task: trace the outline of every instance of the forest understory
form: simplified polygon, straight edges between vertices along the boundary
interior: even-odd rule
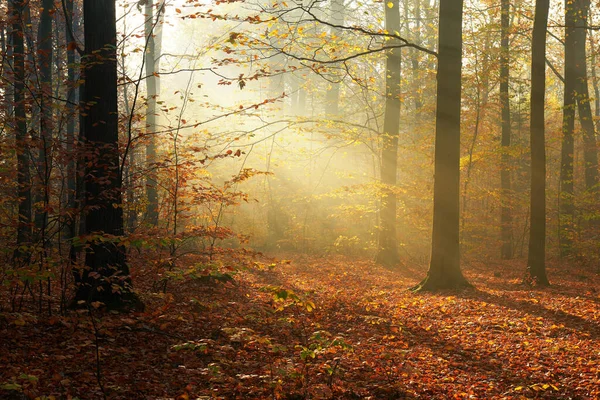
[[[336,255],[316,257],[289,254],[276,260],[253,261],[230,279],[186,279],[168,288],[166,293],[156,293],[146,275],[136,276],[136,287],[146,307],[143,312],[126,313],[104,312],[101,306],[49,317],[27,312],[0,311],[0,399],[308,399],[595,399],[600,398],[600,276],[588,268],[566,267],[555,261],[547,265],[553,286],[540,289],[523,285],[524,261],[514,261],[465,265],[464,273],[474,287],[456,292],[414,293],[409,290],[426,274],[425,266],[405,266],[394,270],[378,267],[371,261]]]

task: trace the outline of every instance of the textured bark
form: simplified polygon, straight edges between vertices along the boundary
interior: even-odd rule
[[[12,21],[12,28],[11,41],[13,45],[12,61],[14,72],[13,84],[14,116],[13,128],[15,133],[17,162],[18,204],[17,249],[14,256],[26,263],[29,251],[25,249],[31,241],[32,229],[32,211],[31,182],[29,150],[29,141],[27,133],[25,102],[25,69],[24,22],[26,2],[11,0],[9,4]]]
[[[576,104],[575,91],[577,81],[575,63],[575,43],[577,39],[574,30],[576,16],[572,0],[565,0],[565,50],[563,120],[561,147],[560,194],[559,219],[560,223],[559,240],[561,256],[566,256],[570,254],[572,242],[574,209],[573,200],[574,191],[573,178],[574,139],[575,109]]]
[[[382,194],[380,202],[380,220],[378,234],[378,253],[376,257],[376,263],[387,266],[394,266],[398,264],[399,258],[397,241],[396,222],[397,200],[394,191],[396,185],[398,141],[400,118],[400,99],[401,49],[395,49],[386,51],[386,93],[384,123],[384,130],[381,140],[382,151],[381,156],[381,172]],[[386,30],[400,32],[399,0],[393,0],[389,3],[393,7],[389,7],[384,2]]]
[[[501,129],[501,144],[502,148],[501,163],[501,240],[501,259],[509,259],[513,257],[513,237],[512,216],[510,196],[511,192],[511,179],[510,170],[511,165],[509,151],[511,144],[511,121],[510,108],[509,85],[510,74],[509,63],[509,41],[510,19],[510,0],[501,0],[501,47],[500,70],[500,96],[502,120]]]
[[[77,111],[75,105],[77,100],[76,92],[75,63],[76,59],[74,46],[75,40],[73,36],[76,31],[74,21],[74,7],[73,0],[65,0],[65,6],[67,14],[66,23],[70,25],[66,27],[67,79],[67,98],[66,111],[67,115],[66,132],[66,149],[68,161],[67,168],[67,209],[74,210],[76,206],[75,198],[76,194],[75,132]],[[74,216],[68,218],[66,225],[68,230],[68,237],[73,238],[76,234],[76,220]]]
[[[532,45],[531,76],[531,117],[530,129],[531,163],[530,225],[530,234],[526,281],[538,285],[549,285],[546,274],[545,261],[546,221],[546,200],[545,195],[546,179],[545,129],[544,125],[545,119],[544,113],[545,105],[545,61],[546,35],[549,6],[549,0],[536,0]]]
[[[462,20],[463,0],[441,0],[440,5],[437,85],[437,101],[436,120],[433,228],[431,260],[427,277],[417,286],[416,290],[433,290],[458,288],[470,285],[461,273],[459,245],[460,137],[461,92]]]
[[[124,249],[119,243],[119,238],[123,233],[123,211],[121,205],[121,179],[119,169],[117,87],[115,2],[111,0],[84,0],[85,76],[85,88],[82,108],[86,111],[83,119],[85,146],[84,151],[88,160],[85,171],[85,203],[87,213],[85,217],[85,229],[90,245],[86,252],[85,269],[75,272],[77,287],[74,304],[80,301],[101,301],[110,308],[120,308],[130,301],[136,300],[131,291],[131,283]]]

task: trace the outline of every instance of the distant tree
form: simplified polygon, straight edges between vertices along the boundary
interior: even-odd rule
[[[86,158],[85,179],[85,235],[89,242],[85,257],[85,268],[75,274],[77,288],[74,301],[101,301],[110,308],[120,308],[136,299],[131,290],[131,283],[124,248],[118,243],[123,231],[123,211],[121,201],[121,191],[120,158],[118,148],[118,129],[115,2],[111,0],[83,0],[85,57],[83,57],[85,86],[82,108],[84,113],[83,124],[84,154]]]
[[[414,289],[419,290],[434,290],[464,287],[469,285],[462,273],[460,267],[459,240],[460,146],[461,83],[462,55],[462,22],[463,0],[440,0],[437,86],[437,104],[436,117],[433,227],[431,260],[427,277]]]
[[[392,266],[398,264],[399,260],[396,227],[397,198],[394,189],[396,185],[397,172],[398,142],[400,115],[401,48],[395,48],[386,51],[386,76],[384,125],[381,137],[381,182],[383,186],[382,190],[380,216],[378,235],[378,253],[375,261],[381,265]],[[399,0],[393,0],[388,3],[384,3],[385,11],[385,24],[387,32],[400,32]]]
[[[501,129],[501,144],[502,148],[501,163],[501,194],[502,198],[501,203],[501,259],[511,259],[513,255],[512,213],[510,203],[511,180],[510,171],[510,161],[509,150],[511,143],[511,126],[510,107],[509,86],[510,72],[509,41],[510,19],[510,0],[501,0],[501,31],[500,84],[500,97],[502,118]]]
[[[157,178],[155,170],[156,156],[157,149],[155,134],[156,130],[157,98],[160,92],[159,66],[162,37],[162,17],[164,10],[164,1],[159,0],[156,5],[156,18],[154,18],[154,12],[155,4],[153,0],[148,0],[145,4],[145,33],[147,42],[145,56],[146,80],[147,95],[146,118],[146,133],[148,137],[148,143],[146,147],[146,159],[148,172],[146,182],[146,191],[148,207],[146,220],[150,225],[154,226],[158,225],[159,214],[158,209],[158,201]]]
[[[531,70],[531,113],[530,134],[531,156],[531,183],[530,206],[530,234],[526,281],[540,285],[548,285],[549,282],[546,275],[545,260],[546,222],[546,201],[545,196],[546,182],[545,123],[545,60],[547,24],[549,9],[549,0],[536,0],[532,45]]]
[[[598,154],[595,128],[591,108],[591,103],[589,94],[587,68],[586,44],[587,28],[587,21],[590,5],[590,0],[572,0],[574,23],[573,33],[576,37],[574,41],[574,65],[576,77],[576,97],[580,123],[583,131],[585,174],[585,182],[586,190],[594,192],[598,192]]]
[[[576,98],[575,100],[577,81],[575,63],[575,51],[577,36],[575,32],[575,8],[572,0],[565,0],[565,41],[564,64],[564,84],[563,117],[561,148],[560,191],[560,203],[559,216],[560,222],[559,241],[561,257],[570,255],[572,244],[574,204],[573,206],[574,184],[573,180],[574,140],[573,135],[574,131]]]
[[[39,20],[37,43],[37,61],[39,73],[39,88],[37,97],[40,108],[40,130],[38,148],[37,172],[38,188],[35,198],[36,208],[35,223],[38,239],[45,241],[46,228],[48,216],[48,206],[50,202],[50,176],[52,168],[52,158],[51,153],[53,137],[53,85],[52,72],[54,51],[53,46],[53,28],[54,0],[43,0],[41,4]]]
[[[13,45],[12,58],[13,72],[13,87],[14,117],[13,128],[15,133],[17,162],[18,206],[17,247],[15,255],[18,259],[22,258],[26,262],[28,251],[23,251],[22,247],[30,245],[32,230],[32,208],[29,142],[27,131],[25,96],[25,62],[24,29],[26,9],[30,4],[26,1],[10,0],[8,4],[12,22],[12,32],[9,39]]]

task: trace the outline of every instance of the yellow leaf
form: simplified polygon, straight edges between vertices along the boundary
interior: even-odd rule
[[[394,6],[395,5],[391,2],[388,2],[387,5],[388,8],[393,8]]]

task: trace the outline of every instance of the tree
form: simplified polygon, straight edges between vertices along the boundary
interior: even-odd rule
[[[384,123],[384,131],[381,137],[381,179],[382,187],[380,218],[378,234],[378,253],[375,261],[381,265],[394,266],[399,262],[396,228],[396,218],[397,200],[395,190],[397,173],[398,141],[400,118],[400,98],[401,48],[386,50],[386,88]],[[399,0],[393,0],[385,5],[385,24],[387,32],[400,32]]]
[[[545,66],[546,34],[549,9],[549,0],[536,0],[534,23],[532,38],[531,76],[531,112],[530,135],[531,157],[531,182],[530,205],[530,231],[526,281],[540,285],[548,285],[545,266],[546,212],[546,201],[545,197],[546,181],[545,126]]]
[[[10,39],[13,45],[13,58],[12,62],[14,74],[13,81],[14,120],[13,127],[15,133],[17,161],[18,206],[17,247],[15,254],[16,259],[22,258],[25,263],[28,252],[23,250],[23,246],[28,246],[31,241],[32,206],[31,187],[30,159],[28,154],[29,142],[27,132],[25,101],[25,53],[24,40],[25,8],[29,4],[25,1],[11,0],[9,4],[12,23],[12,33]]]
[[[509,259],[513,256],[512,216],[509,198],[511,188],[510,165],[509,149],[511,144],[511,123],[510,110],[509,81],[510,77],[509,60],[510,0],[501,0],[501,32],[500,85],[500,96],[502,120],[501,127],[501,144],[502,148],[501,163],[501,194],[502,198],[501,203],[501,259]]]
[[[573,176],[574,139],[575,109],[576,102],[575,98],[577,81],[575,63],[575,50],[577,38],[575,32],[575,8],[572,0],[565,0],[565,42],[564,65],[564,89],[563,112],[563,121],[561,147],[560,192],[559,224],[560,222],[559,239],[561,257],[569,254],[571,250],[573,230],[573,219],[574,207],[573,203],[574,187]]]
[[[433,231],[432,238],[432,249],[430,265],[427,277],[414,289],[419,290],[432,290],[458,288],[470,285],[462,274],[460,267],[459,240],[459,202],[460,180],[460,137],[462,42],[462,22],[463,0],[440,0],[439,21],[436,127],[435,145]]]
[[[75,274],[77,286],[74,303],[96,301],[102,302],[110,308],[120,308],[129,303],[136,302],[136,298],[131,291],[131,284],[125,251],[118,241],[123,233],[123,210],[121,204],[121,189],[120,158],[118,150],[118,128],[115,2],[111,0],[83,0],[85,56],[82,60],[84,64],[85,86],[82,108],[84,113],[83,123],[84,153],[86,158],[85,181],[85,233],[89,242],[85,257],[85,268]]]
[[[586,190],[593,192],[598,191],[598,158],[596,142],[594,122],[592,114],[589,94],[587,70],[586,43],[586,38],[587,34],[586,23],[590,5],[590,0],[574,0],[572,3],[574,22],[573,34],[575,35],[574,46],[574,64],[576,79],[576,97],[580,123],[583,131],[584,151],[585,173],[585,182]]]
[[[154,18],[154,4],[153,0],[148,0],[145,4],[145,33],[147,42],[145,56],[147,97],[146,116],[146,133],[149,138],[146,148],[146,159],[148,171],[146,182],[146,192],[148,205],[147,214],[147,222],[152,226],[157,226],[159,217],[158,208],[158,201],[157,178],[155,170],[156,156],[156,140],[155,136],[156,126],[156,113],[157,97],[160,92],[159,65],[162,36],[162,17],[164,9],[164,1],[159,1],[157,5],[156,20]]]

